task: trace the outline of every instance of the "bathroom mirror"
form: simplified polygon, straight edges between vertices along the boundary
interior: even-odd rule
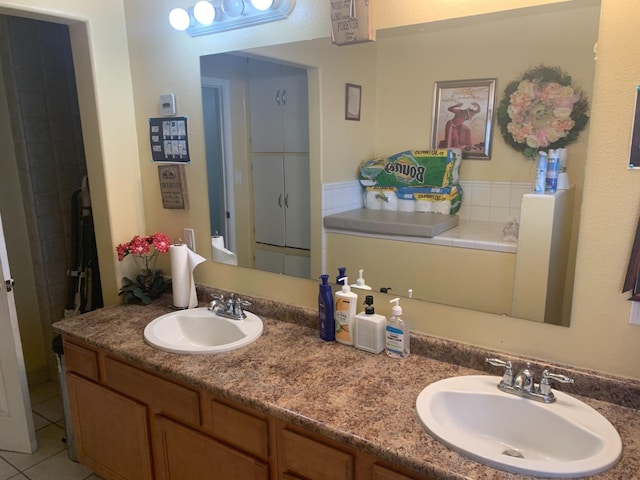
[[[204,116],[208,158],[214,144],[231,159],[226,169],[209,167],[210,208],[224,224],[212,228],[227,238],[225,246],[237,256],[237,265],[250,268],[255,266],[253,182],[257,180],[252,169],[250,92],[254,65],[272,65],[275,69],[307,74],[309,117],[309,150],[290,153],[308,155],[309,162],[320,161],[320,176],[309,170],[309,185],[322,185],[322,199],[310,199],[309,218],[320,223],[323,216],[357,207],[360,201],[357,172],[360,161],[412,149],[425,149],[429,147],[435,81],[497,78],[496,101],[500,100],[505,86],[531,67],[542,64],[563,67],[591,98],[595,67],[594,46],[597,41],[600,1],[591,0],[584,2],[570,2],[378,31],[376,42],[337,48],[326,38],[201,57],[203,98],[219,106],[211,117],[220,124],[210,129]],[[344,243],[335,231],[316,244],[326,246],[326,252],[294,247],[262,247],[270,253],[278,253],[281,264],[294,257],[293,266],[286,274],[316,279],[323,269],[334,279],[337,274],[336,258],[355,258],[357,253],[370,252],[358,265],[349,265],[350,283],[354,283],[358,268],[364,268],[366,282],[376,290],[397,284],[410,270],[416,278],[438,275],[444,268],[456,272],[451,283],[429,290],[413,288],[413,298],[518,317],[511,309],[477,303],[465,304],[465,295],[451,295],[451,290],[474,289],[499,296],[503,305],[511,305],[513,288],[531,273],[516,266],[516,253],[508,261],[496,251],[483,252],[480,260],[472,249],[449,266],[418,261],[427,245],[408,241],[406,251],[413,253],[384,271],[383,279],[367,273],[376,261],[376,247],[362,248],[357,236]],[[459,174],[465,193],[460,220],[486,221],[505,226],[511,217],[520,218],[521,198],[535,177],[535,164],[506,145],[494,121],[490,160],[463,160]],[[572,213],[562,221],[569,224],[569,242],[562,261],[564,283],[563,316],[543,321],[568,326],[588,133],[588,126],[577,142],[569,146],[568,172],[571,178]],[[361,120],[344,121],[344,90],[347,83],[361,86]],[[502,279],[494,282],[488,274],[497,269],[504,272]],[[311,267],[297,265],[296,257],[309,258]],[[391,290],[393,295],[408,295],[405,286]],[[381,238],[380,253],[395,240]],[[464,284],[466,278],[481,281],[476,286]],[[559,24],[562,29],[562,42],[557,41]],[[205,113],[212,106],[204,104]]]

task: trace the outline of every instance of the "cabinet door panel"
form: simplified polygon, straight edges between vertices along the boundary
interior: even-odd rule
[[[286,275],[309,279],[311,276],[310,257],[306,256],[288,255],[284,255],[284,274]]]
[[[282,92],[284,88],[280,76],[280,65],[268,62],[249,60],[249,67],[250,76],[249,83],[249,94],[251,137],[251,149],[255,152],[283,152],[283,117]]]
[[[282,156],[271,156],[253,155],[253,178],[255,242],[279,246],[285,246],[284,179]]]
[[[110,479],[127,480],[147,480],[152,478],[151,453],[149,437],[148,412],[145,406],[69,372],[67,378],[74,435],[77,442],[77,452],[79,461],[93,469],[100,475]]]
[[[308,105],[308,97],[307,74],[305,70],[286,66],[282,66],[282,87],[284,90],[282,102],[283,106],[283,152],[309,152]]]
[[[229,447],[201,433],[161,416],[155,416],[155,437],[154,446],[157,461],[156,479],[161,480],[180,480],[193,479],[203,480],[207,479],[216,480],[269,480],[269,474],[268,465],[250,456]]]
[[[295,248],[310,249],[310,198],[309,161],[308,156],[304,155],[298,156],[292,156],[286,155],[284,159],[285,193],[285,212],[286,246]]]

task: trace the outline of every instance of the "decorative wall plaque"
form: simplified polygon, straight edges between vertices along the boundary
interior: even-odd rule
[[[158,166],[158,169],[163,208],[168,209],[189,209],[188,193],[186,181],[185,166],[180,163],[175,165],[166,165]]]
[[[332,32],[332,42],[337,45],[344,45],[371,41],[375,41],[375,31],[372,26],[371,17],[371,4],[372,0],[330,0],[330,7]]]

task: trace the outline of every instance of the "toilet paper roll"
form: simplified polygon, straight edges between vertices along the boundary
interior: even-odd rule
[[[212,257],[214,262],[227,264],[230,265],[237,265],[237,255],[224,247],[224,236],[211,236],[212,250]]]
[[[398,198],[396,192],[387,191],[389,192],[384,192],[385,196],[385,200],[382,204],[382,210],[387,211],[398,211]]]
[[[398,198],[398,211],[403,212],[414,212],[416,207],[415,203],[416,203],[414,199],[410,200],[402,199]]]
[[[381,210],[383,201],[385,196],[379,195],[379,190],[367,190],[366,195],[366,208],[372,210]]]
[[[179,308],[192,308],[196,307],[198,303],[193,275],[193,271],[197,265],[204,262],[205,258],[192,251],[184,244],[175,244],[170,246],[170,252],[172,279],[173,303],[174,307]]]

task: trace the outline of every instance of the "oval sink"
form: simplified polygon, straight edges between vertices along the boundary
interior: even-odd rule
[[[145,341],[152,346],[161,350],[175,353],[190,354],[202,354],[226,352],[246,346],[258,339],[261,335],[263,330],[263,324],[260,318],[245,310],[246,318],[242,320],[234,320],[221,317],[203,307],[172,312],[155,319],[147,325],[144,331]]]
[[[498,390],[497,385],[502,378],[494,376],[461,376],[438,381],[425,388],[417,397],[416,406],[419,419],[430,434],[451,448],[476,461],[509,472],[537,476],[564,478],[587,476],[605,471],[617,463],[622,452],[622,444],[618,433],[608,420],[595,410],[578,399],[558,391],[554,391],[557,400],[550,404],[540,403]]]

